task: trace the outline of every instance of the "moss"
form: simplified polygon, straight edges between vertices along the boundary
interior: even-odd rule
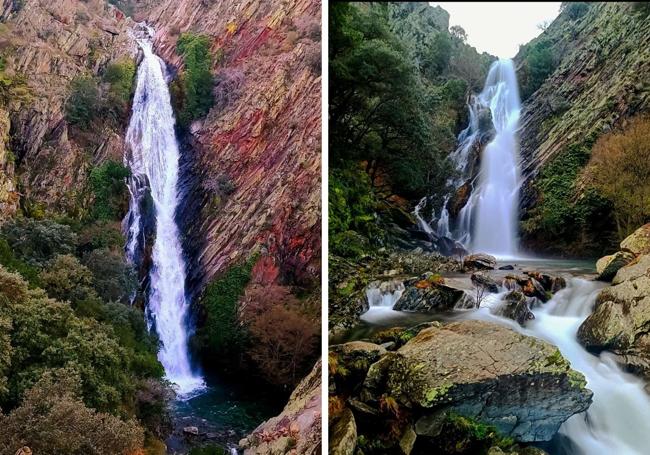
[[[464,437],[458,437],[457,445],[471,446],[473,442],[487,442],[486,447],[496,446],[502,449],[507,450],[511,449],[515,443],[513,438],[501,436],[495,426],[485,424],[469,417],[460,415],[452,412],[447,417],[447,422],[453,429],[453,433],[464,435]]]
[[[571,369],[568,373],[569,384],[573,387],[581,389],[585,388],[587,385],[586,379],[583,374],[577,371]]]
[[[445,396],[453,386],[453,383],[444,383],[437,387],[427,390],[424,395],[424,400],[422,406],[429,407],[438,402],[442,401]]]
[[[213,87],[213,77],[211,71],[213,60],[210,50],[210,38],[205,35],[199,35],[187,32],[180,35],[177,44],[177,51],[182,56],[185,68],[176,88],[176,95],[180,97],[175,107],[179,108],[178,117],[181,125],[186,126],[192,121],[207,114],[214,102]]]
[[[545,366],[553,366],[560,367],[563,369],[570,367],[568,363],[564,358],[559,350],[560,349],[556,349],[553,354],[549,355],[545,360]]]

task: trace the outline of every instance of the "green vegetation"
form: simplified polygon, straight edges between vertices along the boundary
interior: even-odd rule
[[[467,92],[481,83],[491,59],[488,55],[480,55],[465,43],[465,33],[459,29],[449,32],[446,21],[437,9],[424,4],[335,3],[330,5],[330,205],[330,235],[333,253],[357,258],[369,248],[384,244],[384,226],[393,223],[405,225],[404,209],[395,209],[395,201],[416,199],[426,195],[443,195],[452,169],[445,157],[453,150],[458,126],[462,120]]]
[[[251,271],[256,259],[256,255],[243,264],[229,268],[223,275],[211,282],[204,291],[200,299],[201,310],[205,312],[205,321],[203,325],[197,332],[197,339],[202,347],[206,350],[208,354],[228,357],[238,354],[246,341],[247,334],[239,322],[238,313],[238,303],[246,285],[250,282]]]
[[[226,450],[219,446],[213,445],[208,445],[210,446],[196,447],[191,449],[188,455],[225,455],[227,454]]]
[[[182,56],[185,67],[174,87],[175,101],[179,121],[181,125],[186,126],[192,121],[206,115],[214,103],[213,87],[214,79],[211,72],[212,62],[212,57],[210,53],[210,38],[205,35],[198,35],[188,32],[180,35],[177,44],[178,53]]]
[[[30,91],[27,85],[26,78],[22,75],[9,75],[6,71],[6,61],[4,57],[0,56],[0,106],[6,106],[11,102],[22,102],[28,100],[30,97]]]
[[[98,83],[94,77],[88,76],[78,76],[71,81],[70,95],[66,103],[66,118],[69,123],[83,130],[89,129],[92,123],[100,114],[100,95]]]
[[[557,65],[557,59],[553,52],[551,42],[547,40],[542,39],[535,42],[526,48],[525,56],[523,59],[523,66],[524,76],[521,81],[521,95],[524,100],[534,93],[554,70]]]
[[[110,87],[106,96],[106,101],[109,111],[118,119],[127,121],[129,113],[129,105],[134,89],[134,83],[136,71],[136,67],[134,61],[130,59],[124,59],[108,65],[103,75],[103,80],[109,83]]]
[[[69,226],[59,224],[51,220],[35,220],[28,218],[16,218],[5,223],[0,230],[3,238],[7,242],[16,258],[31,266],[41,267],[57,254],[66,254],[73,253],[76,247],[77,237]]]
[[[130,171],[123,165],[115,161],[107,161],[90,171],[90,182],[95,198],[92,213],[93,219],[102,220],[108,220],[117,218],[124,214],[126,209],[125,205],[126,201],[127,188],[124,180],[130,175]]]

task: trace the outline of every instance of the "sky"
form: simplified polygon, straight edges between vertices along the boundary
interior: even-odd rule
[[[538,26],[546,21],[551,22],[558,14],[561,2],[444,2],[437,3],[431,2],[432,5],[439,5],[450,14],[450,26],[459,25],[466,31],[468,37],[467,42],[481,52],[486,52],[501,58],[513,58],[517,52],[520,44],[524,44],[541,33]]]

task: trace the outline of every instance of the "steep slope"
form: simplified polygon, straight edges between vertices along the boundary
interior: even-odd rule
[[[209,35],[214,61],[216,104],[207,117],[192,124],[187,140],[192,158],[190,186],[186,191],[201,198],[185,217],[189,233],[188,246],[194,249],[200,265],[191,279],[199,286],[249,256],[258,245],[262,245],[263,256],[253,272],[265,283],[313,284],[318,280],[320,264],[320,3],[314,0],[294,0],[277,4],[255,0],[209,3],[198,0],[164,1],[145,16],[156,29],[156,50],[170,63],[182,67],[182,61],[176,51],[176,43],[180,33],[188,31]]]
[[[115,8],[100,0],[81,2],[70,0],[53,2],[37,0],[31,0],[24,2],[5,2],[0,33],[2,44],[2,56],[5,60],[8,74],[25,76],[29,94],[21,99],[13,99],[7,108],[11,117],[10,148],[15,156],[16,182],[21,199],[21,206],[29,211],[42,211],[75,215],[88,199],[86,188],[88,175],[91,168],[108,158],[121,161],[123,143],[121,130],[100,122],[90,134],[72,129],[65,116],[65,103],[70,93],[72,80],[79,76],[98,76],[109,62],[124,58],[133,59],[137,49],[128,32],[133,22]]]
[[[581,199],[587,197],[585,186],[578,176],[588,160],[593,143],[604,134],[624,125],[627,118],[650,109],[650,87],[646,81],[650,70],[650,19],[631,2],[608,2],[590,4],[569,4],[547,30],[521,50],[517,57],[519,78],[525,92],[530,80],[531,54],[536,50],[539,63],[542,54],[548,57],[547,68],[541,68],[550,73],[539,87],[524,103],[521,118],[521,149],[523,185],[521,204],[524,211],[524,241],[536,249],[555,250],[549,243],[554,240],[544,233],[555,226],[544,225],[546,214],[557,199],[565,199],[569,210],[579,212]],[[585,201],[586,218],[574,221],[580,238],[563,243],[574,243],[568,247],[587,255],[604,245],[596,238],[599,230],[601,238],[610,226],[605,224],[602,210]],[[567,181],[551,182],[554,161],[565,172]],[[551,189],[566,185],[566,192],[556,197]],[[567,166],[575,168],[566,172]]]

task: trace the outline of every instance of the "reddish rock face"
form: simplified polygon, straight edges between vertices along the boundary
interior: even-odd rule
[[[147,14],[147,19],[156,29],[156,50],[166,61],[181,66],[182,61],[175,51],[178,35],[187,30],[211,36],[214,65],[216,104],[207,117],[191,126],[191,140],[194,150],[193,172],[204,182],[225,175],[233,189],[216,203],[209,193],[205,198],[192,235],[203,242],[197,253],[203,274],[198,280],[205,282],[250,255],[254,249],[262,247],[261,259],[254,269],[255,281],[266,283],[308,284],[318,280],[320,269],[320,126],[321,122],[320,33],[320,3],[314,0],[292,0],[284,3],[253,0],[238,2],[204,2],[200,0],[167,0]]]

